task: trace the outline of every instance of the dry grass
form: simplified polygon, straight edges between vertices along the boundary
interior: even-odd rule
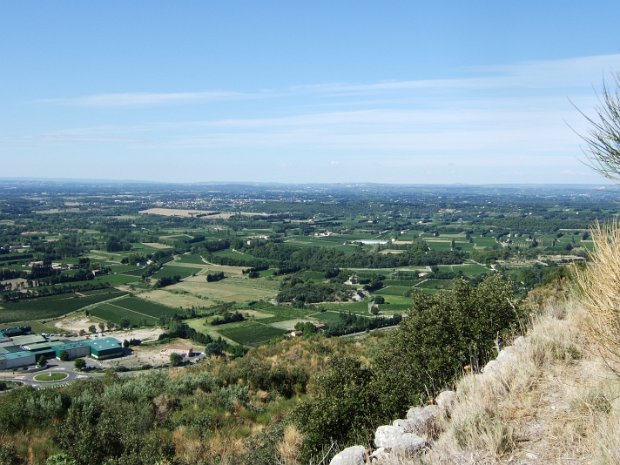
[[[592,235],[594,247],[591,255],[592,261],[585,270],[577,273],[579,287],[581,292],[580,299],[588,311],[588,317],[585,327],[591,340],[596,348],[614,371],[620,374],[620,223],[616,221],[603,225],[597,223],[592,230]]]
[[[297,465],[303,438],[300,432],[292,425],[288,425],[284,431],[283,438],[277,447],[277,449],[280,459],[282,465]]]
[[[380,464],[387,465],[507,464],[522,465],[590,464],[607,465],[620,463],[620,386],[615,376],[596,354],[587,350],[591,342],[590,334],[583,329],[589,313],[577,302],[558,299],[537,316],[527,336],[516,341],[515,345],[504,350],[498,359],[487,366],[482,374],[465,375],[457,385],[457,402],[449,417],[442,420],[442,434],[423,457],[394,457]]]

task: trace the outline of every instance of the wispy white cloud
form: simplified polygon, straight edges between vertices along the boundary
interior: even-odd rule
[[[257,98],[268,95],[265,93],[246,93],[231,91],[208,91],[204,92],[186,92],[150,93],[143,92],[123,93],[111,93],[97,94],[75,97],[42,99],[35,101],[38,103],[97,108],[130,107],[163,105],[180,104],[190,104],[216,102]]]
[[[620,69],[620,54],[463,69],[456,79],[412,80],[362,84],[336,83],[243,93],[230,91],[161,93],[113,93],[43,101],[55,105],[118,109],[187,104],[212,103],[207,114],[200,106],[187,112],[164,113],[148,112],[161,120],[150,119],[142,113],[123,112],[125,124],[86,125],[32,135],[28,139],[12,140],[8,145],[74,148],[102,150],[114,143],[114,152],[143,156],[157,154],[169,161],[169,155],[207,158],[223,154],[227,164],[249,164],[251,159],[263,159],[273,167],[301,173],[299,180],[310,170],[308,159],[317,166],[317,177],[323,173],[350,172],[353,165],[379,177],[404,175],[408,170],[435,174],[437,180],[451,168],[456,171],[449,180],[474,173],[473,167],[494,179],[510,174],[510,179],[552,176],[572,181],[585,173],[580,162],[579,139],[565,121],[580,132],[586,127],[584,120],[569,101],[586,110],[595,105],[594,87],[613,69]],[[220,108],[227,117],[214,117]]]
[[[599,84],[603,77],[613,70],[620,69],[620,54],[613,54],[556,60],[536,61],[497,66],[481,66],[465,68],[460,72],[463,76],[457,78],[386,81],[371,83],[325,83],[291,86],[285,89],[273,90],[258,90],[254,92],[243,92],[228,90],[218,90],[195,92],[149,92],[105,93],[71,97],[39,99],[37,103],[96,108],[133,107],[206,103],[258,99],[287,97],[292,98],[310,95],[321,95],[333,97],[353,98],[365,95],[395,95],[401,98],[407,95],[417,95],[422,91],[459,91],[463,92],[508,90],[543,89],[559,91],[576,86],[580,87]]]

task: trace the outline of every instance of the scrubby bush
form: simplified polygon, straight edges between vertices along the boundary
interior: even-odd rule
[[[375,387],[380,398],[383,414],[387,418],[401,416],[410,405],[417,404],[432,396],[451,383],[466,365],[477,368],[495,355],[496,340],[501,333],[517,326],[522,315],[513,299],[512,284],[497,274],[486,279],[476,288],[464,280],[456,280],[453,291],[429,295],[419,293],[413,296],[413,306],[408,318],[404,320],[399,330],[390,336],[378,354],[375,363]]]

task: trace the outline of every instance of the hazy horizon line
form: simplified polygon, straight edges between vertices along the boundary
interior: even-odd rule
[[[260,181],[235,180],[221,181],[166,181],[147,179],[122,179],[100,178],[72,178],[11,176],[12,177],[0,177],[0,182],[14,181],[21,182],[35,181],[44,182],[89,183],[139,184],[186,185],[249,185],[314,186],[339,186],[354,185],[359,186],[363,185],[380,186],[437,186],[492,187],[502,186],[511,187],[517,186],[522,187],[566,186],[595,187],[614,187],[619,185],[609,180],[603,180],[599,183],[564,183],[550,182],[546,183],[528,182],[496,183],[465,183],[461,182],[429,183],[373,182],[369,181],[351,182],[344,181],[338,182],[320,182],[316,181],[302,182]]]

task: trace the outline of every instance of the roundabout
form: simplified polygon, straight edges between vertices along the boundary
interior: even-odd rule
[[[50,372],[38,374],[33,377],[33,380],[39,382],[50,383],[63,381],[69,378],[69,374],[62,372]]]

